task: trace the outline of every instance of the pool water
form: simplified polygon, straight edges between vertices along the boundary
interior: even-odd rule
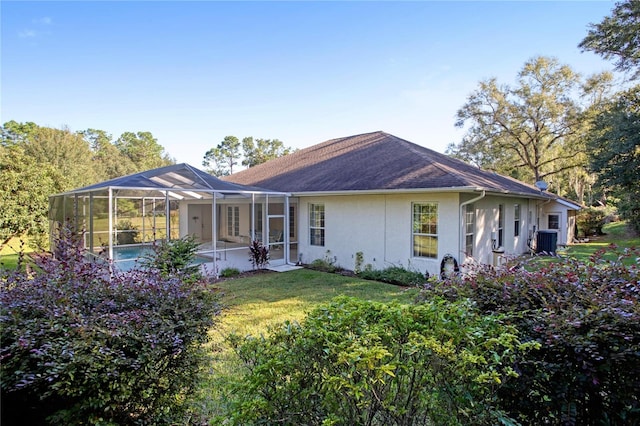
[[[142,258],[153,254],[153,249],[148,246],[128,246],[124,247],[113,247],[113,257],[114,263],[120,271],[128,271],[132,269],[141,262]],[[197,255],[196,256],[192,265],[200,265],[200,264],[212,262],[211,258]]]

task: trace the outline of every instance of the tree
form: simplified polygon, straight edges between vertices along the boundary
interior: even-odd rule
[[[448,153],[484,168],[507,174],[522,180],[539,181],[573,168],[584,167],[585,163],[583,136],[587,132],[585,114],[588,109],[573,98],[578,91],[585,96],[604,89],[611,81],[611,74],[603,74],[582,84],[580,76],[567,65],[562,65],[555,58],[537,57],[527,61],[518,75],[517,86],[499,85],[495,78],[480,82],[479,88],[468,97],[467,102],[458,112],[456,126],[461,127],[471,124],[460,144],[448,146]]]
[[[636,0],[627,0],[616,4],[611,15],[604,18],[600,24],[591,24],[588,34],[578,46],[584,50],[593,51],[608,60],[616,59],[615,68],[623,72],[634,71],[632,78],[640,78],[640,2]]]
[[[91,152],[87,143],[82,136],[72,132],[67,128],[58,129],[38,126],[33,123],[18,123],[11,121],[3,125],[3,142],[4,146],[13,145],[18,145],[24,150],[24,154],[28,156],[41,167],[50,166],[59,172],[55,177],[61,181],[55,183],[62,191],[83,186],[94,183],[98,180],[98,175],[93,166]]]
[[[256,139],[254,144],[253,137],[247,137],[242,140],[242,146],[244,154],[242,165],[249,167],[252,167],[270,160],[276,158],[286,155],[292,152],[292,148],[284,146],[283,142],[277,139]]]
[[[588,140],[587,145],[591,153],[590,158],[590,168],[598,174],[599,183],[614,193],[619,199],[618,208],[622,216],[630,221],[631,225],[640,233],[640,84],[620,94],[610,102],[609,108],[594,119],[593,131]]]
[[[22,146],[15,144],[10,146],[0,146],[0,207],[0,250],[11,238],[25,235],[32,237],[47,235],[48,223],[49,195],[63,191],[61,184],[63,180],[58,169],[48,164],[38,162],[33,156],[26,154]]]
[[[96,170],[97,170],[101,180],[107,180],[137,172],[136,166],[129,157],[123,154],[112,142],[112,136],[105,131],[90,128],[84,131],[79,132],[84,138],[93,153],[92,159]]]
[[[233,173],[233,167],[238,164],[238,161],[240,157],[240,142],[236,136],[227,136],[214,148],[212,148],[206,152],[202,164],[211,173],[216,176],[225,176]]]
[[[172,164],[173,160],[164,152],[164,148],[160,145],[150,132],[125,132],[118,138],[114,144],[122,154],[129,158],[135,166],[137,171],[142,171],[156,168]]]

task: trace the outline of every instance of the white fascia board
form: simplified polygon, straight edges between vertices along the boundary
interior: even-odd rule
[[[320,191],[298,192],[292,192],[291,196],[297,197],[314,196],[338,196],[361,195],[401,194],[422,193],[476,193],[484,191],[488,194],[501,195],[511,197],[518,197],[540,199],[547,199],[552,198],[548,195],[542,194],[538,195],[529,193],[505,191],[498,191],[480,187],[445,187],[441,188],[423,188],[401,189],[377,190],[360,190],[338,191]]]

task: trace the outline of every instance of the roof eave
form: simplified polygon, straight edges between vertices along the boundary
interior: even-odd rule
[[[548,199],[552,197],[543,193],[539,194],[514,191],[491,189],[480,187],[464,186],[466,187],[451,187],[429,188],[407,188],[387,189],[365,190],[351,190],[329,191],[292,191],[290,195],[295,197],[318,196],[336,196],[359,195],[375,195],[395,194],[430,193],[476,193],[484,191],[491,194],[507,196],[514,196],[539,199]]]

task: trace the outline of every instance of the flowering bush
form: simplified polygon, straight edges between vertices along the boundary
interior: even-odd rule
[[[564,424],[568,425],[617,424],[638,424],[640,420],[640,295],[638,264],[625,266],[623,259],[630,257],[640,260],[640,251],[636,249],[619,250],[614,245],[607,250],[617,255],[611,262],[604,259],[605,250],[598,251],[587,263],[569,259],[551,263],[542,268],[515,264],[508,268],[497,269],[479,266],[468,275],[439,283],[432,283],[421,295],[426,301],[435,296],[445,297],[451,300],[471,299],[484,314],[508,314],[523,339],[540,342],[540,350],[526,353],[515,366],[520,376],[519,380],[511,382],[499,392],[501,402],[511,415],[526,424]]]
[[[62,235],[56,246],[56,258],[46,259],[30,274],[21,268],[0,277],[0,316],[2,412],[2,424],[136,424],[169,423],[178,419],[186,397],[197,381],[201,363],[206,355],[202,346],[220,308],[215,298],[202,282],[189,282],[182,280],[179,273],[168,274],[152,269],[113,274],[105,263],[90,263],[83,256],[72,234]]]

